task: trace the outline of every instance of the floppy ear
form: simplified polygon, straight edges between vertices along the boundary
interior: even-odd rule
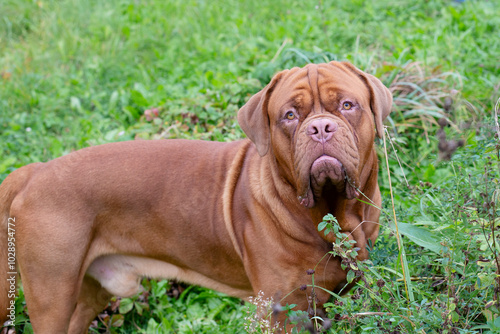
[[[268,112],[268,106],[269,98],[279,80],[285,71],[282,71],[275,75],[267,86],[259,92],[252,96],[246,104],[240,108],[237,118],[242,129],[248,137],[255,145],[260,156],[266,155],[269,149],[270,141],[270,128]]]
[[[377,78],[360,70],[353,65],[347,62],[340,63],[345,66],[358,75],[365,83],[370,93],[370,104],[374,116],[376,128],[379,138],[383,138],[383,122],[391,111],[392,103],[392,95],[388,88]]]

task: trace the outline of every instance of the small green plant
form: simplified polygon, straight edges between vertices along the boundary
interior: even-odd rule
[[[324,231],[325,237],[331,233],[336,237],[333,243],[333,248],[330,254],[341,258],[341,266],[343,270],[348,270],[347,275],[347,282],[351,284],[356,277],[362,277],[362,271],[356,259],[358,255],[359,248],[352,246],[357,242],[349,237],[347,234],[341,232],[341,228],[336,218],[332,214],[328,214],[324,217],[322,222],[318,224],[318,232]]]

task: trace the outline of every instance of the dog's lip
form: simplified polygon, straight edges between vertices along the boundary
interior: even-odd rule
[[[343,195],[346,199],[353,199],[359,196],[359,194],[356,175],[352,173],[354,171],[349,172],[345,165],[338,158],[326,154],[322,154],[313,161],[309,170],[309,181],[306,188],[303,191],[298,197],[299,203],[306,208],[310,208],[314,207],[316,203],[316,199],[320,198],[324,186],[329,180],[336,189],[338,193]]]
[[[325,183],[328,180],[332,181],[339,191],[344,186],[346,179],[346,173],[345,169],[343,165],[337,158],[327,155],[323,155],[318,158],[312,163],[310,171],[311,181],[314,188],[322,187]]]
[[[347,199],[352,199],[358,196],[359,194],[349,179],[348,173],[345,167],[339,159],[329,155],[323,154],[313,161],[310,170],[310,177],[308,189],[303,195],[298,197],[300,204],[308,208],[315,206],[315,198],[320,197],[322,189],[325,183],[330,180],[340,193],[344,193]]]
[[[321,196],[316,192],[320,192],[324,184],[332,175],[337,184],[344,183],[346,178],[345,169],[340,161],[336,158],[323,154],[314,160],[310,167],[309,176],[309,183],[305,192],[298,197],[300,204],[307,208],[312,208],[315,204],[315,197]]]
[[[315,160],[314,161],[311,166],[311,170],[318,167],[318,165],[323,163],[327,162],[331,164],[337,165],[339,167],[343,168],[343,166],[342,164],[337,158],[323,154]]]

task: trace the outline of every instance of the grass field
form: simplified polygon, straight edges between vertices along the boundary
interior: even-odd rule
[[[365,281],[352,294],[332,300],[327,309],[332,326],[327,333],[500,333],[499,224],[500,187],[499,141],[495,136],[494,107],[500,96],[500,4],[499,0],[455,1],[304,1],[264,0],[260,1],[82,0],[0,0],[0,181],[16,168],[32,162],[46,161],[86,146],[131,139],[188,138],[229,141],[244,137],[235,119],[238,108],[279,70],[312,62],[347,60],[382,79],[395,95],[394,111],[387,123],[391,140],[378,145],[381,160],[380,183],[384,201],[381,235],[371,254],[371,263],[362,264]],[[91,330],[98,333],[228,333],[263,332],[252,319],[256,307],[199,287],[180,288],[170,282],[143,281],[148,292],[132,298],[115,301]],[[17,303],[18,333],[31,333],[21,290]],[[403,249],[397,247],[393,207],[396,213]],[[454,151],[449,148],[450,140],[463,140],[465,145]],[[155,108],[160,117],[150,120],[143,114]],[[439,118],[447,119],[448,126],[439,126]],[[450,162],[439,158],[452,153]],[[394,206],[389,194],[392,187]],[[295,320],[305,315],[295,314]]]

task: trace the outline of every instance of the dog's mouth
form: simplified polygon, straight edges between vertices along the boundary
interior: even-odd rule
[[[349,173],[341,162],[336,158],[326,155],[322,155],[312,163],[310,171],[310,179],[309,186],[305,194],[299,197],[300,204],[308,208],[315,206],[315,199],[320,198],[325,187],[331,188],[340,194],[342,194],[348,199],[352,199],[358,196],[358,192],[355,187],[355,177]]]

